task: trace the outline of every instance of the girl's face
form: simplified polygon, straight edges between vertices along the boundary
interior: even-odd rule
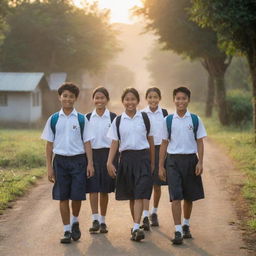
[[[160,101],[160,97],[159,96],[156,92],[152,91],[150,92],[149,92],[146,99],[150,108],[152,109],[156,109],[158,106]]]
[[[139,102],[135,95],[133,94],[134,93],[128,92],[125,96],[123,100],[123,104],[126,110],[129,111],[136,111],[137,105],[138,107]]]
[[[96,92],[93,99],[94,104],[97,110],[98,109],[104,109],[106,106],[108,102],[108,100],[106,96],[101,92]]]
[[[188,95],[182,92],[178,92],[175,96],[174,99],[174,103],[176,107],[176,110],[179,111],[185,111],[187,109],[189,102],[190,101],[188,96],[186,96]]]

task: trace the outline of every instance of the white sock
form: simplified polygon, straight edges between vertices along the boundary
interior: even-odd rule
[[[185,219],[184,217],[183,224],[184,225],[190,226],[189,225],[189,223],[190,219]]]
[[[72,215],[71,221],[71,225],[74,223],[78,222],[78,217]]]
[[[152,208],[151,214],[157,214],[157,212],[158,208]]]
[[[105,223],[105,216],[100,215],[100,224]]]
[[[134,231],[140,228],[140,224],[136,223],[134,223],[133,231]]]
[[[181,224],[179,225],[175,225],[175,231],[179,231],[182,235],[183,234],[182,225]]]
[[[147,210],[143,210],[143,219],[145,217],[149,217],[149,211]]]
[[[71,231],[71,225],[69,224],[65,225],[64,226],[64,232],[69,231]]]
[[[92,218],[93,222],[94,220],[98,220],[99,222],[99,214],[92,214]]]

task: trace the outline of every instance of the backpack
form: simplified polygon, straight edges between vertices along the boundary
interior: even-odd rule
[[[50,124],[50,126],[52,131],[54,135],[55,138],[56,130],[56,125],[58,121],[59,117],[59,112],[54,113],[51,117]],[[83,135],[85,123],[85,119],[84,115],[78,112],[77,113],[78,114],[77,116],[80,128],[81,138],[83,142]]]
[[[112,123],[116,116],[116,114],[112,112],[110,112],[110,116],[111,122]],[[86,116],[88,120],[89,122],[92,114],[92,113],[93,112],[90,113],[89,112]]]
[[[162,108],[162,112],[164,117],[168,116],[168,111],[167,110]]]
[[[193,125],[193,129],[195,140],[197,140],[197,134],[199,123],[199,119],[197,115],[191,113],[191,116]],[[166,119],[166,123],[169,136],[169,139],[171,139],[171,133],[172,123],[173,117],[174,115],[172,114],[170,115],[168,115]]]
[[[147,137],[150,131],[150,121],[147,114],[145,112],[141,112],[145,126],[146,127],[147,135]],[[120,129],[121,115],[119,115],[118,117],[117,115],[116,122],[117,134],[120,141],[121,138],[120,133]]]

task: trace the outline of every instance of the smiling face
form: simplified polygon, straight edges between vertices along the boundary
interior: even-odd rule
[[[146,99],[151,110],[156,110],[158,107],[160,100],[160,98],[157,92],[153,91],[149,92]]]
[[[177,112],[186,112],[188,105],[190,101],[190,100],[187,94],[186,94],[182,92],[178,92],[174,97],[174,103],[176,107]]]
[[[59,97],[60,103],[61,101],[61,105],[64,111],[65,110],[72,110],[74,106],[74,104],[77,99],[74,93],[73,93],[68,90],[64,90]]]
[[[105,109],[106,105],[107,105],[108,101],[107,97],[101,92],[96,92],[93,98],[94,106],[95,104],[96,109],[100,110]]]
[[[137,98],[132,92],[128,92],[124,97],[123,100],[123,104],[126,110],[127,111],[132,112],[136,111],[137,105],[138,107],[139,102]]]

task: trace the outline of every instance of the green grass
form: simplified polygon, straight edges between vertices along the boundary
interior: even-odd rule
[[[37,130],[21,130],[9,129],[11,130],[0,129],[0,150],[1,154],[0,165],[0,214],[8,205],[8,203],[24,193],[29,186],[45,173],[45,158],[44,147],[45,143],[40,138],[41,131]]]
[[[246,174],[245,182],[243,185],[242,193],[244,197],[247,201],[250,209],[249,215],[250,215],[248,222],[246,223],[252,230],[256,230],[256,145],[254,142],[254,137],[252,127],[249,125],[243,129],[234,127],[225,127],[221,126],[215,112],[212,118],[208,118],[204,117],[202,110],[202,105],[193,104],[191,107],[192,111],[199,114],[203,119],[209,137],[226,148],[231,158],[235,160],[237,166],[242,172]]]

